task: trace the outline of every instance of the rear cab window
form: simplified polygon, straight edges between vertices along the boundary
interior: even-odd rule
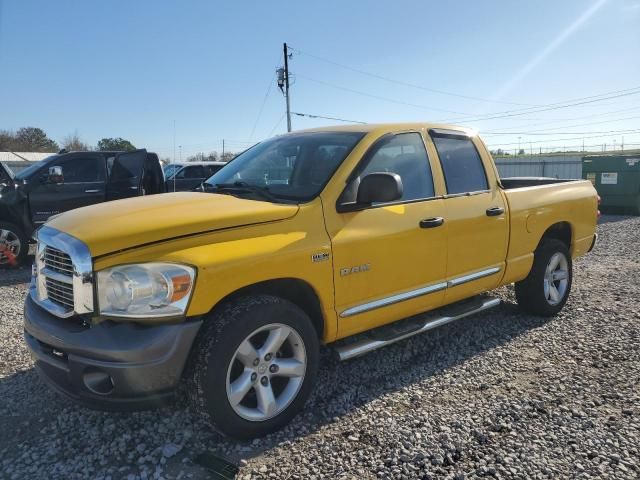
[[[481,157],[472,140],[461,131],[460,134],[431,130],[430,134],[436,148],[439,157],[443,172],[447,191],[447,195],[453,195],[477,192],[483,192],[489,190],[486,172]]]

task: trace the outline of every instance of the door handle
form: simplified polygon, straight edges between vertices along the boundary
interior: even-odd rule
[[[433,228],[441,226],[444,222],[444,219],[441,217],[432,217],[434,218],[429,218],[421,220],[419,223],[420,228]]]
[[[137,186],[130,186],[129,189],[133,190],[137,190],[140,188]]]
[[[84,191],[86,192],[84,193],[97,193],[101,191],[98,189],[88,189]]]
[[[489,216],[498,216],[503,214],[504,212],[504,208],[500,207],[491,207],[486,210],[486,215]]]

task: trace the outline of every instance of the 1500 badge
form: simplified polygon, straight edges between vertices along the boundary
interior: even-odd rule
[[[367,264],[357,265],[359,266],[348,267],[340,269],[340,275],[343,276],[352,275],[350,274],[365,272],[369,270],[370,270],[370,265],[368,262]]]

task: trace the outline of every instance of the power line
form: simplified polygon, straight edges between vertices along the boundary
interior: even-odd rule
[[[286,111],[280,118],[276,124],[272,129],[267,136],[267,137],[271,137],[275,131],[279,126],[281,122],[282,122],[286,115]]]
[[[319,115],[315,115],[296,112],[290,112],[293,114],[298,116],[311,118],[318,119],[323,119],[339,121],[349,123],[366,124],[367,122],[358,121],[354,120],[349,120],[335,117],[331,117]]]
[[[301,78],[333,88],[380,100],[421,109],[425,110],[464,115],[470,115],[472,114],[461,112],[415,104],[403,101],[368,93],[334,84],[322,80],[318,80],[299,73],[295,74]]]
[[[295,51],[298,54],[304,55],[339,67],[348,70],[374,78],[388,82],[438,94],[471,100],[484,102],[506,104],[510,105],[531,106],[538,106],[530,104],[504,101],[472,96],[436,89],[415,84],[400,80],[394,79],[356,68],[346,65],[315,55],[304,52],[297,48],[289,46],[290,49]]]
[[[611,136],[613,134],[619,134],[640,133],[640,129],[635,129],[631,130],[626,130],[612,131],[606,134],[593,135],[577,137],[556,139],[549,139],[534,141],[522,141],[524,144],[556,142],[561,141],[565,141],[578,140],[592,138],[598,138]],[[522,142],[510,142],[508,143],[493,143],[490,145],[498,145],[502,146],[509,145],[517,145]]]
[[[631,129],[629,130],[617,130],[597,131],[575,132],[508,132],[500,133],[482,134],[483,138],[489,135],[531,135],[535,136],[552,135],[578,135],[601,134],[608,134],[623,133],[629,131],[635,131],[635,129]]]
[[[578,117],[549,119],[528,119],[531,120],[539,120],[541,122],[501,128],[497,127],[501,130],[516,130],[525,127],[532,127],[557,123],[588,118],[602,117],[605,116],[618,113],[631,111],[640,109],[640,105],[633,107],[611,111],[592,114],[582,115]],[[489,130],[484,132],[484,134],[493,133],[494,130]],[[553,127],[556,128],[567,128],[567,125],[562,127]],[[613,121],[618,121],[616,120],[608,120],[604,122]]]
[[[307,53],[295,47],[288,46],[290,49],[295,51],[299,54],[305,55],[330,64],[365,75],[382,80],[406,86],[436,93],[474,100],[528,106],[526,109],[509,110],[501,112],[489,113],[489,117],[479,116],[471,120],[475,121],[486,120],[497,118],[504,118],[510,116],[522,115],[526,113],[536,113],[561,108],[566,108],[574,106],[606,100],[639,93],[640,87],[636,87],[593,95],[544,105],[536,105],[512,102],[498,101],[480,97],[469,96],[430,88],[394,79],[355,68],[315,55]],[[427,108],[433,110],[443,110],[409,103],[365,93],[302,76],[299,73],[298,76],[330,86],[370,97],[421,108]],[[464,119],[455,119],[451,121],[466,120]],[[610,96],[608,95],[621,94],[621,95]],[[596,98],[605,96],[608,98]],[[536,111],[529,112],[531,109]]]
[[[575,132],[571,133],[567,132],[558,132],[556,127],[552,128],[542,129],[530,131],[510,132],[484,132],[482,136],[501,135],[550,135],[563,134],[561,135],[570,134],[579,134],[600,133],[596,131],[586,132]],[[605,121],[594,122],[572,125],[562,127],[565,128],[569,128],[583,126],[595,125],[605,123],[612,123],[627,120],[640,118],[640,116],[633,116],[624,118],[607,120]],[[553,132],[547,132],[550,130],[557,130]]]
[[[615,91],[604,94],[594,95],[575,99],[567,102],[550,104],[532,108],[499,112],[485,116],[473,116],[470,114],[420,105],[364,92],[350,88],[337,85],[325,81],[312,78],[298,73],[297,76],[313,82],[360,95],[397,104],[404,105],[426,110],[437,111],[443,111],[447,113],[454,113],[462,115],[466,115],[469,117],[460,117],[452,119],[442,120],[442,122],[481,121],[518,116],[549,111],[583,105],[616,98],[624,97],[640,93],[640,87]]]
[[[608,94],[596,95],[585,97],[571,101],[546,105],[545,108],[516,110],[500,112],[493,114],[487,114],[487,116],[481,116],[466,118],[459,118],[444,120],[442,122],[475,121],[480,121],[511,117],[554,110],[588,104],[611,99],[635,95],[640,93],[640,87],[634,87],[634,88],[622,90],[615,92],[611,92]],[[610,95],[603,98],[595,98],[603,95]]]
[[[275,70],[269,82],[267,90],[265,94],[257,116],[250,134],[248,141],[250,142],[255,132],[255,130],[262,114],[267,100],[271,91],[277,73]]]

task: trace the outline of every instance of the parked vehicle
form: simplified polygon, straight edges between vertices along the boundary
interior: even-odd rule
[[[302,409],[317,376],[320,344],[332,344],[343,361],[500,303],[484,293],[515,281],[516,300],[525,311],[544,316],[556,315],[566,303],[572,284],[572,260],[592,250],[596,240],[597,196],[591,183],[583,180],[501,179],[483,142],[469,130],[450,126],[415,124],[387,124],[328,128],[286,134],[253,146],[206,181],[203,192],[172,193],[76,210],[56,217],[39,230],[35,273],[25,308],[25,338],[45,379],[55,388],[82,403],[101,408],[140,408],[169,401],[183,378],[195,409],[224,433],[241,438],[258,437],[281,427]],[[369,332],[356,341],[349,337],[362,332]]]
[[[21,263],[27,255],[29,241],[34,231],[51,217],[60,213],[77,208],[113,200],[148,194],[161,193],[165,191],[163,172],[157,155],[142,149],[131,152],[75,152],[56,154],[35,163],[15,174],[8,169],[1,166],[0,181],[0,247],[0,266]]]
[[[166,180],[166,188],[168,192],[183,191],[192,191],[198,188],[201,184],[228,163],[215,161],[214,162],[200,162],[170,163],[164,167],[164,171]]]

